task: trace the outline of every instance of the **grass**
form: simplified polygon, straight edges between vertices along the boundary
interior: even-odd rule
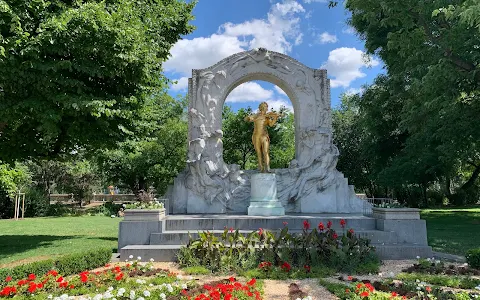
[[[98,248],[107,248],[111,247],[113,251],[117,247],[118,225],[121,220],[120,218],[112,218],[101,216],[82,216],[78,217],[64,217],[30,218],[23,220],[16,221],[10,220],[0,220],[0,268],[4,267],[8,267],[38,260],[50,258],[72,253],[82,252]]]
[[[421,217],[426,220],[428,240],[429,245],[436,251],[460,255],[464,255],[470,249],[479,247],[480,235],[480,208],[468,208],[464,209],[458,208],[453,209],[428,209],[422,210]]]

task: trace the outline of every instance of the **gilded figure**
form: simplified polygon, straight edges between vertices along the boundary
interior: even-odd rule
[[[245,121],[254,122],[254,129],[252,137],[252,142],[254,146],[257,156],[258,162],[258,167],[259,171],[264,173],[266,172],[270,173],[270,162],[269,151],[270,141],[267,129],[267,127],[273,127],[276,123],[278,119],[281,115],[275,112],[267,112],[268,108],[268,104],[266,102],[262,102],[259,106],[259,110],[257,114],[252,115],[245,117]]]

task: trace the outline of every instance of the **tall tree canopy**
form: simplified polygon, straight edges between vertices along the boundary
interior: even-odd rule
[[[425,200],[427,187],[439,183],[444,184],[444,193],[452,201],[459,204],[467,198],[464,194],[475,185],[480,173],[480,124],[477,119],[480,113],[480,2],[473,0],[436,0],[432,1],[410,0],[403,1],[387,0],[345,0],[345,6],[351,13],[349,24],[354,27],[364,41],[367,52],[382,58],[388,75],[379,77],[372,86],[368,87],[358,102],[359,124],[366,132],[364,155],[368,156],[375,182],[384,186],[395,188],[417,185],[422,187]]]
[[[193,18],[191,12],[196,2],[187,3],[177,0],[109,0],[105,1],[25,0],[0,0],[0,161],[38,157],[54,158],[59,155],[91,150],[112,145],[134,135],[147,133],[151,128],[150,107],[152,103],[151,94],[164,93],[166,79],[162,74],[162,62],[168,58],[170,49],[180,36],[190,33],[194,28],[188,23]]]

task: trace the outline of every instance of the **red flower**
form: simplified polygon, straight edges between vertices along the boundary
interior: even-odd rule
[[[26,280],[21,280],[17,282],[17,285],[20,286],[24,285],[29,282]]]
[[[365,291],[361,293],[360,296],[363,297],[368,297],[369,296],[369,292],[367,291]]]
[[[43,288],[44,284],[43,286],[43,283],[40,283],[36,285],[37,289],[39,289]]]
[[[304,265],[304,270],[305,268],[306,273],[310,273],[311,269],[312,268],[308,265]]]
[[[66,288],[68,286],[68,282],[66,281],[62,281],[64,282],[60,282],[59,287],[64,288]]]
[[[256,280],[257,279],[253,278],[251,280],[247,282],[247,285],[252,286],[256,284]]]
[[[234,277],[230,277],[229,280],[230,282],[234,282],[235,280],[235,278]]]
[[[318,229],[321,231],[325,230],[324,229],[324,225],[323,222],[320,222],[318,225]]]
[[[344,228],[346,224],[346,221],[343,219],[341,219],[340,222],[341,227]]]
[[[287,226],[288,224],[289,223],[285,221],[281,223],[283,223],[283,226]]]
[[[29,274],[28,279],[29,280],[35,280],[36,279],[36,275],[32,273],[33,274]]]
[[[12,277],[11,276],[7,276],[5,280],[6,282],[10,282],[12,279]]]
[[[260,236],[263,235],[263,229],[261,228],[259,228],[258,233]]]
[[[58,272],[54,270],[50,270],[47,274],[48,275],[57,276],[58,274]]]
[[[303,226],[304,230],[309,230],[310,228],[310,223],[306,220],[303,221]]]
[[[110,267],[110,264],[106,264],[105,266],[106,268]]]
[[[330,219],[327,223],[327,228],[330,229],[332,225],[332,221],[331,223]]]
[[[332,236],[334,238],[332,239],[337,239],[338,237],[337,233],[334,232]]]
[[[12,286],[14,287],[6,286],[8,287],[4,287],[0,292],[0,296],[6,296],[13,295],[17,292],[16,287]]]
[[[120,281],[123,277],[123,273],[118,274],[115,278],[115,280]]]
[[[349,233],[353,235],[354,234],[354,230],[353,229],[349,229]]]
[[[186,290],[182,290],[181,293],[181,294],[186,295],[188,294]]]
[[[74,288],[74,285],[71,285],[69,286],[71,290],[72,289]]]
[[[374,291],[374,287],[369,283],[365,283],[365,286],[371,291],[369,292],[373,292]]]
[[[399,295],[397,293],[393,291],[391,294],[392,297],[395,297]]]
[[[30,293],[34,293],[35,292],[37,288],[36,284],[31,284],[28,289],[28,290]]]
[[[64,279],[61,275],[56,281],[56,282],[60,282],[59,283],[63,281]]]
[[[426,289],[427,292],[431,292],[432,291],[431,287],[427,286]]]
[[[288,262],[284,262],[281,267],[281,269],[285,271],[285,272],[289,272],[291,268],[290,264]]]
[[[229,230],[230,232],[234,232],[234,228],[232,226]]]
[[[348,288],[344,291],[347,293],[350,293],[350,290]]]
[[[348,276],[347,279],[347,280],[352,281],[353,277],[352,276]]]

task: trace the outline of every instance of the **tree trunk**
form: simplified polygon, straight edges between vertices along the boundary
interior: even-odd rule
[[[479,177],[480,173],[480,165],[477,165],[471,176],[468,181],[463,184],[460,188],[462,190],[467,190],[473,186],[477,178]]]

